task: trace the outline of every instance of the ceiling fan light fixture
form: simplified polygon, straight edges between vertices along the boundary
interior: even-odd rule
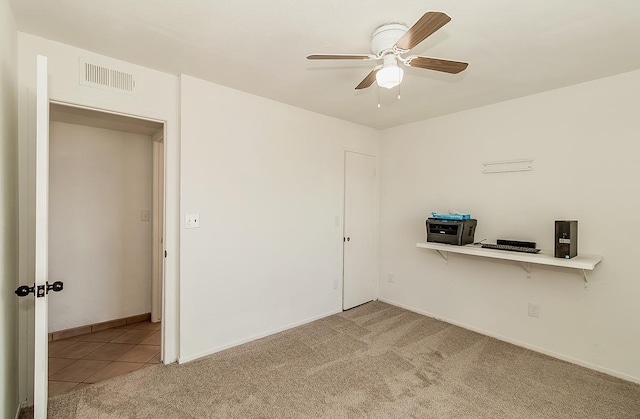
[[[399,86],[403,80],[403,72],[398,63],[411,67],[437,71],[453,74],[457,74],[466,69],[469,63],[413,55],[408,57],[402,57],[416,46],[449,22],[451,18],[444,12],[428,11],[413,26],[409,27],[402,23],[393,22],[384,24],[375,29],[371,38],[371,50],[373,54],[314,54],[307,56],[309,60],[383,60],[382,64],[374,67],[354,89],[358,90],[365,89],[371,86],[375,80],[379,87],[390,89]]]
[[[402,82],[403,78],[403,69],[398,66],[394,56],[385,56],[385,64],[383,68],[379,70],[376,74],[376,81],[379,86],[385,88],[390,89],[397,86]],[[387,57],[391,57],[392,61],[387,59]]]

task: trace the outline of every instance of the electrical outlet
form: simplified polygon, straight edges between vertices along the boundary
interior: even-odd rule
[[[389,273],[388,276],[388,282],[390,283],[394,283],[395,281],[395,277],[393,273]]]
[[[337,278],[335,278],[333,282],[333,289],[338,289],[339,287],[339,279]]]
[[[528,306],[528,315],[532,317],[539,318],[540,316],[540,308],[539,304],[533,303],[530,302]]]
[[[141,210],[141,221],[146,222],[150,221],[150,210]]]

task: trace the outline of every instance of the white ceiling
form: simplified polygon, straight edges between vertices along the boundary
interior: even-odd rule
[[[330,116],[381,129],[629,71],[640,69],[640,0],[539,0],[535,1],[491,0],[382,1],[378,0],[134,0],[10,0],[19,30],[169,73],[183,73]],[[311,53],[369,53],[371,31],[383,23],[400,21],[410,26],[428,10],[443,11],[453,20],[412,50],[413,54],[469,62],[468,70],[455,75],[408,67],[401,88],[402,100],[396,100],[397,90],[390,91],[373,86],[363,91],[353,90],[374,65],[374,61],[308,61],[305,57]]]

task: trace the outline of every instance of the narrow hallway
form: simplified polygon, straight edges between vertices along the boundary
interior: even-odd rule
[[[49,342],[49,378],[48,387],[49,397],[74,389],[78,389],[87,385],[120,375],[154,364],[160,363],[161,323],[152,323],[148,321],[143,321]]]

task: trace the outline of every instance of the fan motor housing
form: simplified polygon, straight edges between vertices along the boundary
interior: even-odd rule
[[[379,55],[386,50],[391,50],[398,40],[408,31],[408,27],[403,23],[387,23],[374,30],[371,37],[371,50],[375,55]]]

